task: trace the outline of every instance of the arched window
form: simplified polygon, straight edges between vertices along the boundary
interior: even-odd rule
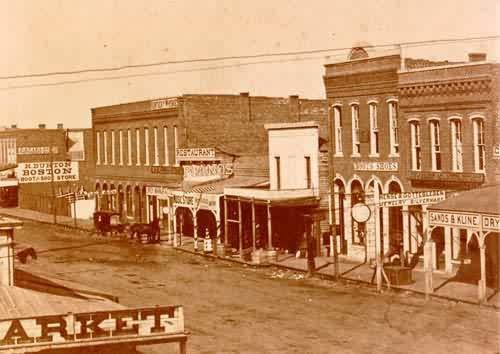
[[[375,156],[379,155],[379,133],[378,124],[377,107],[376,103],[371,103],[369,104],[370,126],[370,155]]]
[[[430,126],[430,136],[431,149],[432,171],[440,171],[442,167],[441,166],[441,159],[440,136],[440,123],[438,119],[434,119],[429,122]]]
[[[389,101],[388,104],[389,119],[390,139],[390,154],[398,156],[399,152],[399,147],[398,120],[398,116],[397,112],[398,110],[396,101]]]
[[[343,150],[342,127],[342,116],[341,107],[339,106],[334,106],[333,109],[333,126],[335,137],[335,153],[342,156]]]
[[[485,151],[484,128],[484,120],[481,118],[475,118],[472,120],[473,124],[473,138],[474,160],[475,172],[485,172]]]
[[[458,172],[463,171],[463,150],[462,123],[460,119],[451,119],[450,122],[451,137],[452,163],[452,170]]]
[[[417,121],[411,121],[410,126],[411,160],[411,169],[416,171],[421,170],[421,154],[420,131],[420,123]]]
[[[360,154],[360,142],[359,121],[359,106],[356,104],[352,104],[351,107],[352,130],[352,155],[357,156],[361,155]]]

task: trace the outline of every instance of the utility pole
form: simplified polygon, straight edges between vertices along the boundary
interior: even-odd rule
[[[338,256],[337,243],[336,224],[336,220],[335,189],[335,185],[334,181],[335,175],[333,159],[335,146],[334,141],[335,135],[334,131],[333,116],[331,106],[328,106],[327,111],[328,125],[329,137],[330,137],[328,153],[329,169],[329,183],[330,213],[329,218],[330,234],[333,238],[332,242],[333,250],[332,254],[333,254],[334,277],[335,281],[339,279],[339,269]]]

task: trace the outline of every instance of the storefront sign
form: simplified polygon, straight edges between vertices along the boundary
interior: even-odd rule
[[[146,195],[153,196],[155,196],[161,199],[167,199],[170,195],[171,197],[171,190],[166,187],[156,186],[147,186],[146,189]]]
[[[176,108],[178,105],[178,99],[176,98],[165,98],[167,99],[162,99],[151,101],[151,110],[167,109],[172,108]]]
[[[442,201],[446,199],[446,192],[439,190],[435,190],[431,191],[412,192],[400,193],[395,193],[381,194],[379,198],[379,206],[382,207],[409,206],[410,205],[423,205],[434,204]]]
[[[360,162],[355,162],[353,163],[354,167],[355,170],[362,171],[397,171],[399,168],[399,163],[397,162],[388,161],[384,162],[368,161],[358,161]]]
[[[52,173],[54,182],[73,181],[79,181],[79,175],[78,162],[70,161],[57,161],[55,162],[45,162],[19,163],[17,169],[17,175],[20,183],[47,183],[52,181]]]
[[[187,193],[180,191],[172,191],[172,195],[174,199],[173,207],[184,207],[198,209],[202,209],[217,210],[217,201],[220,195],[216,194],[205,194]]]
[[[482,183],[484,180],[484,174],[478,173],[449,172],[442,172],[420,171],[408,171],[408,178],[412,180],[421,180],[432,181],[441,182],[439,181],[448,182],[465,182]]]
[[[483,231],[492,231],[499,232],[500,230],[500,216],[499,216],[482,215],[482,225]]]
[[[0,351],[25,347],[35,347],[39,350],[45,348],[64,347],[66,343],[75,346],[91,346],[95,340],[101,344],[108,343],[118,343],[125,340],[129,342],[134,338],[138,339],[152,337],[172,335],[184,333],[184,321],[183,310],[181,306],[164,306],[158,307],[135,309],[128,309],[90,313],[74,313],[16,319],[0,320]]]
[[[206,161],[215,160],[215,148],[187,148],[183,149],[176,149],[176,159],[178,162],[185,161]]]
[[[215,178],[223,178],[229,176],[233,173],[233,168],[232,164],[213,163],[215,164],[197,164],[183,165],[184,175],[184,179],[191,180],[209,180]]]
[[[17,154],[20,155],[46,155],[52,152],[53,153],[58,153],[58,147],[54,146],[53,145],[52,149],[48,146],[23,146],[17,148]]]
[[[449,226],[469,228],[479,228],[481,224],[481,219],[480,215],[476,214],[464,213],[444,212],[438,211],[429,211],[429,224],[437,226]]]

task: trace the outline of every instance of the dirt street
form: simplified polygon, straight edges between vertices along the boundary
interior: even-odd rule
[[[188,343],[188,353],[498,353],[500,313],[488,308],[434,299],[426,303],[421,296],[400,292],[375,293],[374,289],[358,284],[340,284],[318,279],[303,280],[302,275],[273,268],[254,269],[224,262],[217,262],[198,256],[176,251],[166,246],[140,244],[91,237],[87,234],[55,227],[26,222],[24,228],[16,231],[15,237],[20,242],[33,244],[39,254],[39,259],[19,268],[50,274],[53,279],[71,280],[118,296],[122,305],[141,306],[160,304],[183,304],[185,311],[186,327],[191,333]],[[177,348],[171,345],[160,348],[149,348],[144,351],[175,353]]]

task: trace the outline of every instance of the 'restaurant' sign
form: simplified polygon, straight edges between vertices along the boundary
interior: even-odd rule
[[[178,162],[185,161],[200,161],[215,160],[215,148],[180,148],[176,150],[176,159]]]
[[[399,164],[398,162],[390,161],[358,161],[353,163],[354,169],[360,171],[397,171],[399,168]]]
[[[106,311],[91,313],[74,313],[28,318],[0,320],[0,351],[28,347],[40,350],[47,348],[62,347],[88,346],[93,344],[93,339],[101,344],[127,342],[131,342],[135,339],[139,340],[154,336],[155,337],[172,335],[184,333],[184,321],[183,310],[181,306],[165,306],[160,307]]]
[[[382,207],[388,207],[416,205],[425,205],[434,204],[442,201],[446,199],[446,195],[445,191],[437,190],[431,191],[411,192],[399,193],[395,193],[381,194],[379,200],[379,205]]]
[[[19,183],[47,183],[52,181],[52,173],[54,182],[73,181],[79,181],[79,175],[78,162],[72,161],[56,161],[54,162],[43,162],[23,163],[19,163],[16,170]]]

